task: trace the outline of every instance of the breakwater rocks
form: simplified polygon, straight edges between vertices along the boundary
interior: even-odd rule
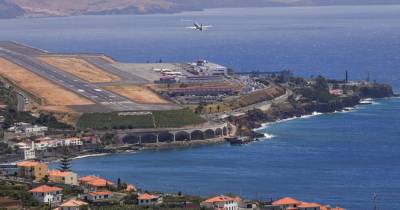
[[[353,107],[359,104],[362,99],[367,98],[382,98],[395,96],[391,86],[382,84],[375,84],[367,86],[354,87],[354,93],[350,96],[342,97],[338,97],[334,100],[324,103],[316,101],[297,101],[293,99],[297,96],[290,97],[284,102],[272,104],[270,109],[264,112],[258,109],[250,110],[244,115],[230,117],[229,121],[237,127],[237,136],[249,136],[253,138],[264,136],[253,131],[256,128],[262,127],[262,123],[273,122],[294,117],[300,117],[306,115],[310,115],[315,112],[326,113],[330,113],[342,110],[348,107]]]

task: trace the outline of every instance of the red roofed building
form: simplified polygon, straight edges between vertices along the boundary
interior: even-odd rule
[[[303,202],[299,205],[298,206],[298,210],[321,210],[321,205],[317,203],[309,203]]]
[[[19,176],[26,178],[33,178],[38,181],[39,181],[45,177],[48,173],[48,166],[47,164],[35,161],[23,161],[18,163],[17,162],[18,172]]]
[[[138,197],[138,205],[145,206],[149,206],[161,204],[163,201],[162,197],[158,195],[154,195],[146,193],[142,194],[139,194]]]
[[[58,209],[56,210],[79,210],[83,208],[88,206],[88,203],[78,200],[73,199],[68,201],[67,201],[60,205]]]
[[[239,202],[241,202],[241,199],[238,197],[233,198],[228,196],[220,195],[222,196],[217,196],[210,198],[205,201],[204,200],[201,204],[201,206],[208,208],[212,208],[216,210],[238,210],[239,208]]]
[[[64,189],[57,187],[51,187],[46,185],[42,185],[31,190],[28,192],[32,193],[33,198],[39,202],[40,203],[46,203],[52,205],[62,202],[62,190]]]
[[[84,199],[89,201],[92,202],[106,200],[111,199],[113,194],[109,191],[106,190],[102,191],[90,192],[84,195]]]
[[[292,210],[297,209],[298,205],[300,205],[302,202],[293,198],[287,197],[285,197],[273,202],[272,205],[274,206],[278,206],[283,210]]]
[[[128,185],[127,186],[126,191],[129,192],[133,192],[137,191],[137,189],[134,185],[130,184]]]
[[[316,203],[310,203],[297,200],[293,198],[287,197],[286,197],[271,203],[273,204],[270,207],[274,209],[278,206],[279,210],[346,210],[339,207],[333,208],[327,205],[323,205]]]
[[[113,183],[112,182],[102,178],[94,176],[86,176],[79,179],[80,184],[89,191],[96,191],[103,190],[107,190],[108,186],[113,185]]]

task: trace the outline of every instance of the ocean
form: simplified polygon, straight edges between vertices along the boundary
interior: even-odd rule
[[[0,20],[0,40],[12,40],[54,52],[77,53],[95,52],[108,54],[120,62],[153,62],[161,59],[165,62],[187,62],[204,59],[225,65],[237,71],[271,71],[290,69],[300,76],[324,75],[333,78],[344,78],[344,71],[349,71],[350,79],[365,79],[369,73],[372,80],[391,84],[396,90],[400,90],[400,6],[343,6],[275,8],[220,9],[164,15],[84,16],[77,17]],[[389,210],[400,208],[400,132],[400,99],[385,99],[368,106],[361,106],[350,112],[323,115],[287,121],[268,125],[261,130],[270,138],[241,147],[234,147],[227,144],[157,151],[145,151],[134,154],[124,154],[77,159],[73,161],[73,169],[80,174],[97,174],[114,180],[118,178],[146,189],[173,192],[179,191],[203,196],[232,192],[247,198],[266,199],[290,196],[303,200],[343,206],[349,209],[359,210],[372,209],[372,195],[377,192],[380,208]],[[209,31],[199,32],[186,29],[194,21],[213,26]]]

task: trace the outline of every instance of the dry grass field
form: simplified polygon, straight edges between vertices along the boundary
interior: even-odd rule
[[[117,76],[109,73],[94,66],[83,59],[75,57],[59,56],[44,56],[39,59],[59,69],[74,75],[85,81],[93,83],[112,82],[118,81],[121,79]]]
[[[88,105],[94,103],[89,100],[65,89],[23,68],[3,58],[0,58],[0,76],[4,77],[11,81],[17,86],[43,100],[44,106],[52,106],[54,110],[56,106],[64,107],[70,105]]]
[[[146,87],[142,87],[134,85],[127,85],[123,86],[111,86],[103,87],[106,89],[120,95],[125,97],[138,103],[147,104],[169,104],[170,102],[162,98],[162,97],[150,90]]]

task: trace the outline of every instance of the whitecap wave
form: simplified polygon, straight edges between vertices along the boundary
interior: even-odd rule
[[[267,139],[271,139],[277,136],[275,136],[275,135],[267,133],[264,133],[264,137]]]
[[[80,159],[90,157],[104,156],[109,154],[107,153],[101,153],[99,154],[94,154],[86,155],[78,156],[71,159]]]
[[[375,100],[371,98],[367,98],[360,101],[361,106],[362,105],[365,104],[369,104],[376,105],[381,104]]]

